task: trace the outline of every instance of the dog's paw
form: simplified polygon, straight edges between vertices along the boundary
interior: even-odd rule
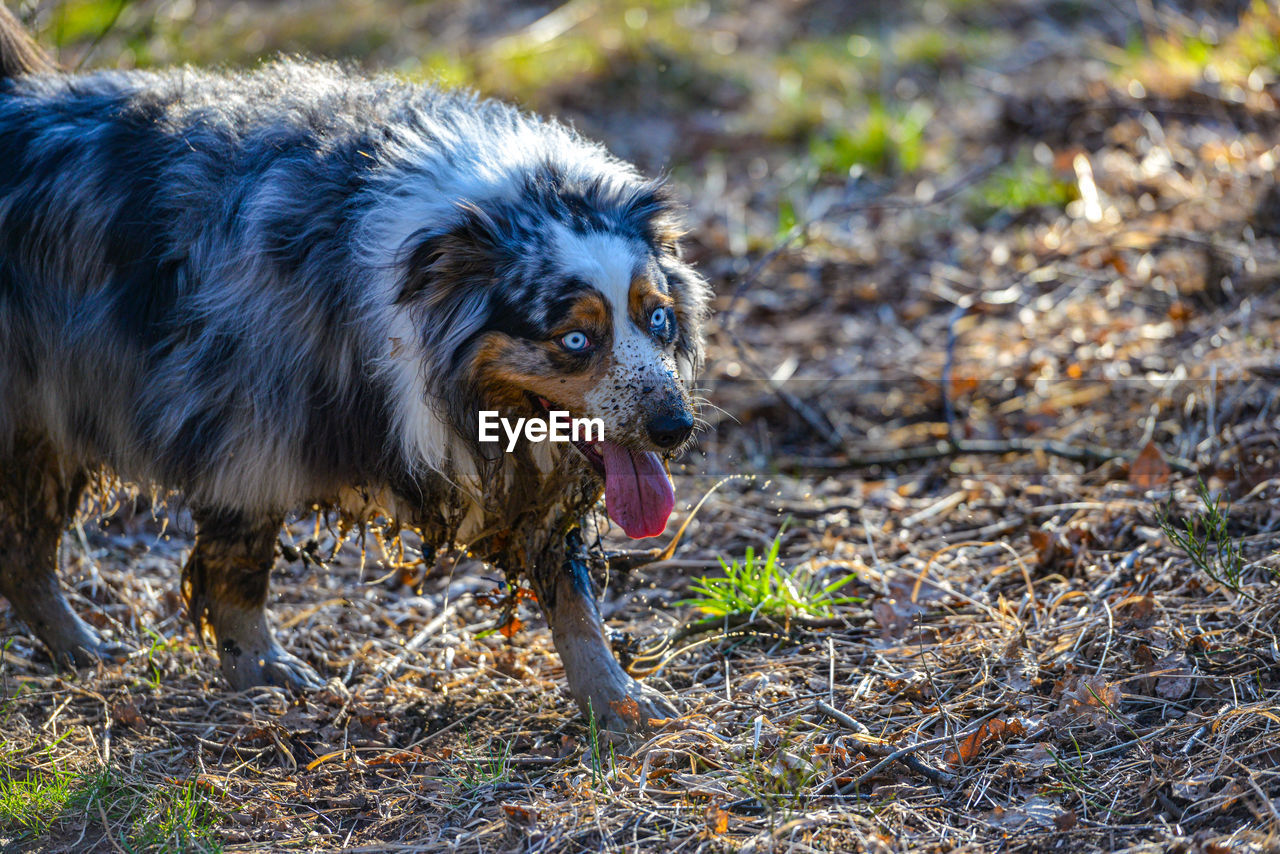
[[[304,693],[318,690],[326,684],[312,666],[273,643],[260,650],[223,647],[220,654],[221,669],[224,675],[237,691],[259,686],[277,686],[296,693]]]
[[[91,627],[76,617],[74,625],[65,626],[65,630],[46,634],[46,642],[55,661],[59,667],[79,668],[96,666],[101,663],[122,663],[136,652],[135,648],[125,643],[105,640]]]
[[[598,729],[618,733],[641,733],[649,731],[654,727],[651,722],[679,716],[679,711],[671,700],[659,691],[624,674],[620,679],[590,697],[590,714],[594,715]]]
[[[264,667],[264,680],[262,684],[278,685],[296,693],[313,692],[325,687],[325,681],[310,664],[282,650],[280,655]]]

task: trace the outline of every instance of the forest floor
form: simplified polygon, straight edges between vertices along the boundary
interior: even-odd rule
[[[249,62],[281,51],[352,59],[370,68],[469,86],[566,119],[649,171],[666,171],[690,208],[689,254],[717,291],[704,386],[710,427],[676,469],[679,505],[667,538],[706,494],[671,560],[609,576],[603,607],[620,653],[679,703],[683,715],[632,741],[599,740],[568,697],[547,627],[529,601],[504,633],[497,572],[462,559],[409,569],[307,517],[289,526],[296,544],[315,538],[329,566],[279,562],[272,606],[285,645],[332,678],[327,689],[301,700],[272,690],[229,693],[184,616],[177,581],[192,529],[181,516],[126,509],[72,529],[64,545],[64,578],[85,618],[144,650],[125,664],[61,674],[5,608],[0,619],[0,850],[711,851],[1268,851],[1280,849],[1280,348],[1280,14],[1263,2],[1172,3],[775,0],[691,3],[296,1],[280,3],[37,3],[31,20],[69,66]],[[694,585],[779,542],[768,602],[710,620]]]

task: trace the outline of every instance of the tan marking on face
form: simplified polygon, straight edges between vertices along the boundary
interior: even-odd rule
[[[516,339],[499,332],[492,332],[485,335],[473,358],[472,369],[486,404],[517,408],[526,403],[525,394],[531,393],[545,398],[555,406],[567,408],[574,417],[588,416],[587,397],[602,381],[612,367],[612,357],[606,352],[600,352],[591,360],[587,369],[569,372],[557,369],[555,358],[557,345],[553,342],[535,342]]]
[[[599,345],[607,334],[610,326],[609,312],[603,299],[599,294],[589,293],[577,299],[564,319],[556,325],[557,337],[572,331],[579,330],[585,332],[591,337],[594,344]]]
[[[670,296],[659,291],[652,281],[647,276],[637,276],[632,280],[628,296],[628,313],[641,330],[647,330],[649,325],[648,318],[657,307],[674,305]]]

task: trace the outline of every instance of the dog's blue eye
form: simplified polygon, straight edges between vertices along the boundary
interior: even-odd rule
[[[668,320],[668,310],[663,307],[658,307],[652,314],[650,320],[651,330],[658,335],[665,331]]]
[[[561,338],[559,343],[567,350],[571,352],[582,352],[588,349],[591,345],[590,339],[583,331],[572,331]]]

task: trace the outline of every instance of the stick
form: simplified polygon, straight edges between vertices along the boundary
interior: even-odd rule
[[[899,465],[907,463],[950,458],[965,455],[1028,453],[1041,453],[1083,463],[1099,463],[1114,460],[1132,461],[1138,455],[1133,451],[1122,451],[1094,444],[1072,445],[1056,441],[1039,441],[1019,438],[1000,440],[977,440],[939,441],[933,444],[906,448],[900,450],[876,454],[852,455],[842,458],[784,458],[777,461],[779,469],[820,470],[834,470]],[[1165,462],[1175,471],[1185,474],[1194,474],[1199,470],[1192,461],[1170,456]]]
[[[912,754],[923,749],[952,742],[957,736],[952,735],[917,743],[897,750],[882,741],[859,741],[859,746],[864,752],[883,757],[881,761],[850,783],[836,790],[843,795],[855,789],[891,762],[898,761],[911,770],[939,784],[950,784],[955,782],[956,776],[927,764]],[[816,709],[864,738],[872,738],[866,727],[848,715],[819,700],[815,704]]]

